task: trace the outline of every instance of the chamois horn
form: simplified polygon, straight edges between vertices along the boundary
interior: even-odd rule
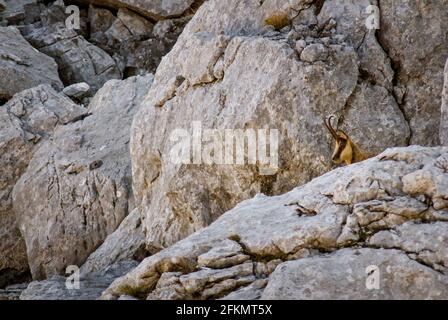
[[[332,115],[325,119],[324,122],[327,128],[335,140],[339,140],[337,139],[339,138],[336,132],[332,126],[331,122],[334,117],[336,116]]]

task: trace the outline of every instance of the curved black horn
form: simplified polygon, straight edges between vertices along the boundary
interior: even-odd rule
[[[335,140],[339,139],[338,138],[338,136],[336,132],[332,126],[331,123],[332,118],[336,117],[333,115],[332,114],[329,118],[324,121],[327,128]]]

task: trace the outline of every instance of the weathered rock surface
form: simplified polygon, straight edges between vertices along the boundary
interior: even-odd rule
[[[448,264],[448,250],[447,246],[448,242],[447,224],[443,222],[437,222],[430,224],[419,224],[415,222],[407,222],[397,228],[395,232],[388,230],[381,231],[370,238],[369,243],[373,246],[387,248],[391,249],[396,248],[412,254],[413,259],[417,259],[418,261],[444,273],[447,271],[446,267]]]
[[[103,50],[85,40],[83,36],[77,34],[75,30],[67,29],[63,23],[57,23],[35,29],[26,35],[26,39],[36,48],[40,51],[54,58],[59,66],[59,72],[64,83],[67,85],[84,82],[88,83],[94,92],[101,88],[105,82],[111,79],[121,79],[122,75],[112,58]]]
[[[448,177],[448,147],[428,148],[413,146],[405,148],[393,148],[367,161],[332,171],[281,196],[269,197],[260,195],[239,204],[208,227],[164,250],[147,258],[135,269],[125,276],[115,281],[103,294],[103,299],[116,299],[123,295],[140,298],[161,299],[247,297],[302,299],[360,299],[448,299],[446,254],[448,214],[446,201]],[[373,291],[366,290],[366,268],[375,264],[380,272],[380,289]],[[229,262],[208,267],[208,257],[214,257],[213,261]],[[233,258],[240,255],[249,256],[250,260]]]
[[[365,78],[388,89],[390,98],[396,100],[409,124],[411,129],[410,144],[415,144],[432,146],[440,143],[436,130],[439,126],[443,68],[448,55],[448,30],[444,27],[448,22],[448,14],[445,4],[440,2],[428,2],[402,1],[398,2],[390,1],[372,1],[368,0],[352,1],[325,0],[318,16],[318,23],[323,24],[332,18],[336,23],[337,32],[344,35],[350,43],[354,45],[360,57],[360,69]],[[380,25],[378,30],[367,30],[366,21],[369,16],[366,9],[370,4],[378,5],[380,13]]]
[[[66,284],[66,278],[61,276],[54,276],[47,280],[41,281],[37,281],[30,283],[26,289],[20,293],[20,300],[94,300],[100,297],[102,291],[104,291],[113,280],[125,274],[134,268],[138,263],[134,261],[124,261],[113,265],[112,265],[101,272],[93,272],[80,277],[80,289],[67,289]]]
[[[0,25],[16,25],[24,23],[34,23],[39,17],[39,9],[41,5],[37,0],[2,0],[0,3]]]
[[[150,1],[142,0],[78,0],[78,2],[91,4],[114,9],[125,8],[135,11],[142,15],[155,20],[160,20],[177,17],[186,14],[189,10],[193,9],[198,5],[204,1],[202,0],[155,0]]]
[[[123,81],[111,80],[96,94],[87,110],[87,114],[56,129],[52,138],[43,144],[34,155],[26,172],[16,184],[13,194],[13,204],[26,242],[29,265],[34,279],[39,279],[63,272],[67,265],[81,265],[94,250],[114,231],[133,208],[133,198],[131,190],[131,174],[129,150],[129,130],[132,118],[140,102],[152,83],[153,75],[142,77],[134,77]]]
[[[410,135],[409,127],[391,91],[390,61],[374,37],[367,46],[381,53],[368,78],[362,66],[370,65],[356,44],[337,34],[336,24],[328,22],[318,24],[315,7],[301,2],[298,6],[272,1],[265,2],[233,0],[229,2],[208,1],[201,6],[180,37],[171,52],[164,58],[157,71],[154,84],[133,124],[131,144],[134,189],[141,211],[148,247],[154,251],[167,246],[206,226],[239,202],[262,192],[271,195],[280,194],[331,169],[330,158],[331,141],[322,120],[330,114],[343,115],[340,124],[368,154],[377,154],[387,147],[407,145]],[[193,121],[200,121],[203,129],[278,129],[278,171],[266,176],[263,165],[232,166],[203,164],[210,147],[200,150],[202,159],[194,160],[195,165],[172,163],[171,152],[176,144],[171,135],[177,129],[191,130]],[[288,25],[281,33],[264,26],[265,18],[283,9],[292,16],[301,9],[308,10],[316,23],[304,24],[306,20],[294,20],[294,30]],[[304,47],[299,57],[296,44],[299,40]]]
[[[141,229],[141,221],[139,212],[136,208],[126,217],[117,229],[117,230],[108,236],[98,249],[93,252],[81,268],[81,272],[83,274],[102,270],[115,263],[126,260],[134,260],[141,261],[145,256],[145,238]]]
[[[412,133],[410,144],[429,145],[436,145],[440,144],[436,131],[440,123],[440,113],[441,95],[443,83],[443,73],[445,62],[448,56],[448,30],[445,26],[448,22],[448,10],[446,10],[446,3],[440,2],[423,2],[407,1],[401,2],[379,1],[381,13],[381,26],[378,37],[381,44],[393,62],[395,73],[396,84],[394,90],[400,94],[398,100],[402,100],[401,105],[406,117],[409,121]]]
[[[224,300],[259,300],[268,282],[267,279],[258,279],[253,282],[249,285],[230,293],[221,299]]]
[[[16,224],[16,217],[12,209],[11,193],[15,184],[27,168],[33,154],[38,147],[51,136],[55,127],[70,121],[86,112],[84,108],[75,104],[69,99],[63,95],[59,94],[49,85],[41,85],[34,88],[25,90],[17,94],[13,98],[0,108],[0,236],[0,288],[16,277],[21,278],[28,269],[25,244]]]
[[[441,117],[440,130],[439,134],[442,145],[448,145],[448,60],[447,60],[444,73],[444,83],[442,95]]]
[[[18,29],[14,27],[0,27],[0,74],[2,75],[0,81],[0,99],[8,100],[15,94],[24,90],[35,87],[41,84],[50,84],[56,89],[62,89],[63,85],[58,75],[57,65],[52,58],[34,49],[21,35]]]
[[[311,299],[370,300],[374,299],[389,300],[428,299],[445,299],[448,295],[448,277],[433,270],[408,257],[404,252],[396,250],[370,249],[343,249],[332,254],[307,258],[295,261],[286,262],[279,266],[271,276],[269,282],[260,299],[285,300],[296,299],[300,300]],[[379,289],[370,289],[366,284],[366,269],[370,266],[376,266],[379,271]]]

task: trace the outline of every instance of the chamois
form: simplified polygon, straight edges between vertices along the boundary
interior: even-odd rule
[[[334,164],[341,164],[343,161],[347,165],[365,160],[368,158],[365,154],[350,138],[343,130],[337,129],[339,128],[334,129],[331,123],[333,115],[324,121],[327,128],[335,141],[334,151],[332,156],[332,160]]]

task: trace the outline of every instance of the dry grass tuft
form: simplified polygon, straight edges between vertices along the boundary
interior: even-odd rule
[[[265,25],[269,25],[272,26],[278,31],[282,29],[287,26],[291,25],[291,19],[287,13],[283,12],[275,12],[267,17],[264,21]]]

